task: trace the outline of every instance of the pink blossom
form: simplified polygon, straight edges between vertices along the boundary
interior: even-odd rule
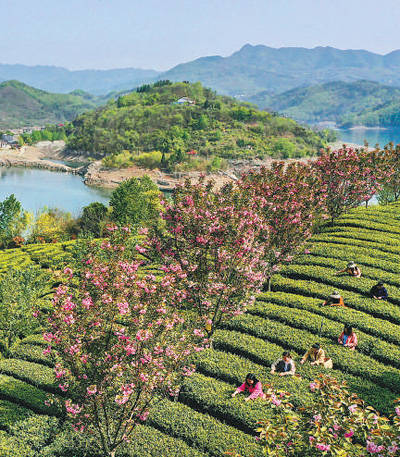
[[[66,410],[67,412],[75,416],[76,415],[81,412],[82,408],[82,407],[77,404],[73,404],[70,400],[68,400],[65,402]]]
[[[149,413],[149,411],[146,411],[144,412],[140,415],[138,417],[140,421],[146,421],[148,417]]]
[[[129,311],[129,304],[125,301],[121,302],[118,302],[117,305],[118,309],[120,314],[123,315],[127,314]]]
[[[346,433],[344,434],[345,438],[351,438],[354,434],[354,433],[353,429],[351,429]]]
[[[64,320],[64,321],[67,325],[71,325],[75,323],[75,319],[73,315],[71,314],[66,316],[65,316],[63,320]]]
[[[271,402],[276,406],[280,406],[282,402],[281,400],[277,399],[277,398],[273,393],[270,398]]]
[[[354,404],[350,406],[349,405],[348,410],[352,413],[354,413],[356,410],[357,409],[357,405],[355,404]]]
[[[329,451],[330,449],[330,445],[328,444],[321,443],[317,443],[316,446],[317,449],[323,451]]]
[[[68,275],[68,276],[72,277],[73,273],[72,269],[68,267],[67,266],[64,270],[64,274]]]
[[[378,453],[382,452],[384,450],[384,446],[383,445],[379,446],[377,445],[372,441],[367,441],[367,445],[366,448],[367,452],[372,453],[370,454]]]
[[[117,395],[115,398],[115,402],[120,405],[122,405],[126,403],[129,399],[129,396],[121,395]]]
[[[139,245],[136,245],[135,248],[139,253],[143,254],[147,252],[147,251],[148,250],[143,247]]]

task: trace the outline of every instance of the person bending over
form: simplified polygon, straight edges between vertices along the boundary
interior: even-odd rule
[[[325,306],[344,306],[344,302],[342,297],[341,296],[338,291],[335,291],[331,294],[330,294],[326,301],[322,304]]]
[[[387,300],[388,296],[388,294],[387,290],[384,285],[384,283],[380,281],[376,285],[372,287],[370,292],[371,296],[375,299],[382,300]]]
[[[357,335],[356,334],[353,330],[351,326],[345,326],[343,331],[339,337],[338,340],[339,344],[343,345],[343,346],[352,349],[350,350],[355,350],[356,347],[358,343]]]
[[[248,391],[250,395],[244,399],[246,401],[252,400],[258,398],[265,398],[265,394],[263,392],[261,383],[256,377],[253,373],[248,373],[245,382],[240,386],[236,390],[232,395],[233,398],[239,393],[243,392]]]
[[[353,261],[348,263],[346,268],[335,273],[337,274],[346,273],[350,276],[359,278],[360,276],[361,278],[361,270]]]
[[[312,346],[306,353],[301,360],[300,363],[304,364],[307,360],[309,357],[311,361],[311,365],[322,365],[326,368],[332,368],[333,364],[331,359],[325,356],[325,351],[321,348],[319,343],[316,343],[312,345]]]
[[[289,352],[283,352],[282,357],[274,362],[271,366],[271,374],[273,374],[277,373],[279,376],[294,375],[296,369],[295,364]]]

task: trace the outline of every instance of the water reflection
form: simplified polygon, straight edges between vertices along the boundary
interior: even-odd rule
[[[95,188],[84,185],[81,176],[59,172],[54,172],[46,170],[21,168],[15,167],[0,167],[0,200],[2,201],[8,196],[13,193],[21,203],[24,209],[35,212],[44,206],[52,207],[56,207],[70,212],[74,215],[78,215],[82,207],[96,201],[108,204],[111,193],[108,189]]]
[[[382,148],[390,142],[393,142],[395,145],[400,143],[400,128],[388,128],[386,129],[352,129],[354,130],[341,129],[337,130],[338,135],[341,140],[345,142],[358,144],[363,145],[365,140],[368,142],[369,146],[374,147],[377,143]]]

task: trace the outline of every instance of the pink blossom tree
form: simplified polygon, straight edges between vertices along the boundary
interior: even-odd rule
[[[400,144],[394,147],[393,143],[389,143],[381,153],[384,157],[386,167],[389,167],[390,174],[386,176],[383,182],[383,190],[381,194],[378,199],[380,202],[387,203],[394,201],[398,201],[400,198]]]
[[[264,247],[264,259],[266,266],[267,287],[270,291],[272,275],[279,271],[281,265],[292,261],[293,257],[304,249],[305,245],[312,234],[312,229],[317,217],[321,215],[322,210],[323,196],[318,190],[318,182],[310,166],[302,163],[294,163],[287,165],[283,162],[275,162],[270,169],[263,167],[257,171],[252,171],[245,175],[239,183],[240,191],[247,195],[249,207],[258,214],[264,225],[264,230],[259,232],[259,241]]]
[[[335,219],[348,209],[359,206],[363,202],[367,202],[381,187],[384,169],[380,170],[377,165],[376,160],[381,163],[378,157],[366,151],[343,147],[343,148],[336,151],[323,151],[320,157],[312,163],[313,170],[318,178],[321,195],[325,198],[325,206],[333,224]]]
[[[46,351],[55,354],[55,371],[59,386],[65,395],[65,409],[76,430],[97,434],[105,455],[114,456],[119,445],[129,437],[137,423],[146,420],[150,406],[156,397],[175,394],[182,376],[191,374],[193,367],[187,365],[187,359],[194,351],[201,350],[202,338],[194,335],[193,328],[187,326],[183,318],[176,311],[177,299],[165,280],[161,282],[152,275],[138,275],[139,262],[127,260],[124,256],[128,229],[110,228],[112,235],[99,246],[91,246],[83,268],[75,272],[68,268],[64,270],[66,282],[58,287],[53,301],[54,311],[49,320],[50,328],[43,336],[50,344]]]
[[[166,276],[163,281],[169,287],[171,282],[180,297],[180,306],[195,311],[196,319],[200,318],[201,324],[205,329],[209,339],[222,322],[244,312],[248,304],[253,302],[255,293],[259,290],[264,278],[263,246],[258,242],[259,234],[264,228],[262,219],[248,207],[246,197],[231,184],[218,190],[212,181],[207,182],[202,178],[194,185],[188,180],[181,186],[175,189],[172,203],[165,203],[163,218],[165,225],[164,230],[153,230],[150,234],[145,248],[137,248],[151,258],[159,257]]]

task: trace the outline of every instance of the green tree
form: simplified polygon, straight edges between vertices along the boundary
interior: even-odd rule
[[[44,297],[50,290],[48,285],[49,279],[49,273],[37,267],[30,267],[24,270],[17,270],[13,269],[8,272],[0,282],[0,335],[2,340],[5,344],[5,355],[7,356],[12,344],[19,339],[25,337],[33,332],[38,326],[38,321],[33,318],[34,309],[40,308],[44,303]]]
[[[295,146],[289,139],[285,138],[280,138],[275,141],[275,142],[273,146],[273,150],[276,156],[280,158],[290,158],[295,156],[296,147]]]
[[[12,194],[0,203],[0,244],[2,247],[6,247],[11,243],[13,238],[17,236],[20,236],[27,227],[31,219],[30,214],[22,209],[21,203],[16,199],[14,194]]]
[[[136,230],[141,225],[150,225],[159,219],[159,213],[161,208],[160,201],[160,192],[158,188],[149,177],[146,175],[140,178],[132,178],[123,182],[114,191],[111,196],[110,205],[112,209],[111,218],[117,225],[129,225]]]
[[[80,227],[83,232],[91,234],[95,237],[99,237],[102,236],[103,231],[107,218],[108,211],[107,207],[103,204],[99,202],[94,202],[89,205],[83,208],[82,215],[79,222]]]

